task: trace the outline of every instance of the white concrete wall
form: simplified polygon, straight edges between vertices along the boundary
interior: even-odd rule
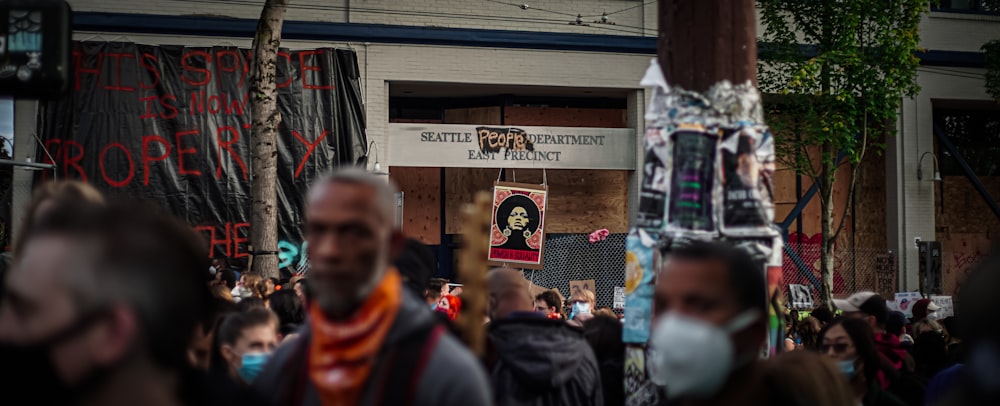
[[[1000,16],[994,16],[970,14],[932,12],[924,18],[920,26],[920,46],[932,50],[944,50],[974,52],[980,52],[980,47],[985,43],[994,39],[1000,39]]]
[[[388,118],[386,94],[378,94],[386,88],[381,84],[388,81],[465,83],[478,84],[555,86],[560,87],[588,87],[622,89],[638,89],[638,83],[650,60],[649,56],[629,54],[503,49],[371,44],[368,49],[367,73],[368,77],[368,135],[382,146],[386,140]],[[390,162],[395,151],[386,151]]]
[[[645,0],[538,0],[534,1],[490,0],[293,0],[288,8],[287,19],[294,21],[348,22],[418,26],[451,27],[552,32],[622,35],[656,35],[657,13],[656,2],[649,3]],[[218,16],[253,19],[258,18],[264,0],[68,0],[74,10],[80,11],[197,16]],[[978,52],[983,43],[1000,37],[1000,17],[970,14],[931,12],[921,22],[921,46],[928,49]],[[592,24],[604,12],[613,13],[608,19],[616,25]],[[589,26],[570,25],[577,14],[582,14]],[[529,9],[523,10],[518,7],[501,3],[530,4]],[[758,24],[757,29],[760,33],[763,27]]]
[[[286,19],[298,21],[316,21],[447,27],[621,35],[640,35],[645,27],[647,35],[656,35],[656,3],[645,5],[649,0],[544,0],[526,1],[499,0],[495,1],[481,0],[292,0],[289,6]],[[75,11],[130,13],[170,15],[205,15],[255,19],[260,16],[263,0],[68,0]],[[603,12],[614,13],[608,19],[616,24],[593,24]],[[584,22],[591,23],[589,27],[568,24],[582,13]],[[513,5],[501,3],[529,4],[530,8],[525,10]]]
[[[888,233],[890,248],[899,253],[899,263],[902,276],[900,283],[902,290],[913,291],[919,288],[918,251],[914,244],[914,237],[920,237],[926,241],[935,239],[935,194],[940,183],[932,181],[934,160],[929,156],[923,161],[924,180],[917,180],[917,170],[920,157],[924,152],[934,152],[933,114],[933,101],[942,99],[990,101],[984,89],[983,69],[921,67],[918,72],[918,81],[922,90],[917,97],[903,100],[900,111],[898,135],[887,141],[887,203]]]

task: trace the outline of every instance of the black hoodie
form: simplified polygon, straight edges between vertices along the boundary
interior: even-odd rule
[[[489,334],[492,346],[496,353],[496,361],[492,369],[492,382],[498,406],[517,405],[551,406],[556,405],[603,405],[600,372],[593,352],[583,337],[582,332],[569,326],[563,321],[544,318],[516,317],[492,322]]]

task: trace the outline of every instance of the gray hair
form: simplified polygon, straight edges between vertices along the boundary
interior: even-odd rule
[[[336,183],[359,185],[367,186],[373,188],[376,194],[376,198],[385,219],[395,228],[396,196],[398,190],[392,181],[358,167],[350,166],[338,168],[324,175],[311,185],[308,194],[309,201],[318,188],[331,184]]]

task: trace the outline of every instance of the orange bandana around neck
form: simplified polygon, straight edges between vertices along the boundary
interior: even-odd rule
[[[357,405],[360,401],[361,393],[388,332],[394,321],[400,307],[402,292],[401,277],[395,269],[389,269],[383,278],[358,310],[347,321],[329,321],[317,306],[311,306],[310,311],[312,334],[309,352],[309,374],[312,381],[316,386],[323,406]]]

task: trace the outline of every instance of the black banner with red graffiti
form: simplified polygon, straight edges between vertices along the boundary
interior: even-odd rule
[[[227,47],[160,46],[119,43],[76,42],[72,50],[72,94],[60,100],[43,104],[39,114],[39,134],[49,153],[39,151],[38,161],[55,163],[58,178],[82,179],[114,197],[142,198],[160,202],[203,232],[212,245],[213,254],[237,258],[246,257],[251,203],[251,135],[250,50]],[[281,50],[277,60],[278,106],[283,118],[279,131],[278,168],[279,239],[301,242],[300,214],[303,196],[310,182],[333,166],[355,163],[367,146],[356,53],[342,48],[293,51]],[[39,176],[51,180],[51,170]]]

